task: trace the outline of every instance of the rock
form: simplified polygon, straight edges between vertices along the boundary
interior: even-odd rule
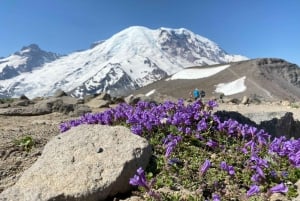
[[[134,98],[136,97],[132,94],[126,97],[125,98],[124,100],[127,104],[132,105],[136,104],[140,99],[138,98]]]
[[[241,114],[237,112],[229,111],[217,111],[215,114],[220,117],[222,121],[226,120],[230,118],[237,120],[239,123],[254,126],[260,129],[264,129],[267,132],[274,137],[285,136],[289,138],[291,137],[295,137],[296,139],[300,137],[300,121],[294,119],[293,117],[293,113],[287,112],[261,112]]]
[[[70,96],[64,96],[60,98],[63,102],[65,104],[77,104],[81,101],[80,100]]]
[[[26,95],[22,94],[19,99],[22,100],[29,100],[29,99]]]
[[[2,103],[1,105],[0,103],[0,108],[7,108],[11,106],[9,103]]]
[[[223,99],[225,96],[225,94],[224,93],[220,93],[219,95],[219,99]]]
[[[85,104],[88,106],[92,108],[98,108],[109,107],[110,101],[100,99],[94,98],[96,99],[93,99],[87,103]]]
[[[64,103],[63,100],[63,99],[59,98],[50,98],[41,102],[40,101],[40,106],[39,108],[47,108],[52,112],[59,112],[65,114],[67,114],[75,109],[73,107],[73,104],[68,103]],[[38,107],[38,105],[36,106]]]
[[[47,99],[44,97],[36,97],[32,99],[33,102],[37,102]]]
[[[293,113],[289,112],[286,112],[281,116],[277,118],[274,118],[268,121],[263,121],[260,123],[260,127],[266,130],[273,136],[279,137],[281,136],[285,136],[289,138],[293,137],[297,138],[296,139],[300,137],[300,123],[299,121],[295,121],[293,117]]]
[[[74,111],[70,112],[69,115],[69,116],[74,117],[76,117],[84,115],[86,113],[91,113],[92,111],[90,107],[86,105],[82,104],[78,104],[74,106]]]
[[[111,102],[111,97],[110,95],[106,93],[103,93],[91,99],[87,102],[86,101],[86,105],[87,105],[92,108],[100,108],[109,107],[109,105]]]
[[[111,97],[110,94],[104,93],[99,94],[96,98],[99,99],[109,101],[111,101]]]
[[[249,104],[249,97],[247,96],[243,96],[241,103],[241,104],[245,104],[243,105]]]
[[[54,93],[53,97],[60,98],[58,97],[68,96],[68,94],[62,90],[60,89],[59,89]]]
[[[138,103],[139,101],[154,102],[156,102],[153,99],[148,96],[146,96],[143,94],[139,94],[135,95],[130,95],[125,98],[125,102],[130,105],[134,105]]]
[[[157,93],[153,93],[155,94],[151,97],[154,103],[163,103],[168,100],[168,101],[177,102],[178,100],[178,99],[171,96],[170,96],[156,92]]]
[[[22,107],[29,106],[27,105],[34,103],[29,100],[25,99],[20,99],[22,100],[13,101],[15,102],[11,103],[11,107],[20,106],[24,106]]]
[[[3,191],[0,195],[0,200],[27,201],[73,200],[80,201],[93,201],[104,200],[109,196],[113,196],[119,193],[124,193],[128,191],[132,188],[129,183],[129,179],[134,175],[139,167],[146,167],[151,156],[151,147],[145,139],[131,133],[129,129],[119,126],[114,127],[97,125],[83,125],[74,128],[60,135],[55,137],[46,144],[42,154],[34,164],[30,168],[25,171],[16,184]]]
[[[84,104],[85,103],[84,99],[78,99],[77,102],[77,104]]]
[[[235,98],[224,98],[222,99],[224,103],[236,104],[240,104],[241,101],[239,99]]]
[[[54,112],[57,112],[65,114],[69,114],[73,116],[78,116],[88,112],[91,112],[91,109],[87,106],[82,105],[78,104],[78,100],[75,98],[67,96],[62,96],[64,97],[57,98],[53,98],[53,97],[39,101],[37,101],[37,103],[33,105],[29,105],[28,104],[27,107],[18,107],[21,105],[26,106],[27,105],[25,104],[22,103],[18,101],[17,101],[11,104],[16,107],[4,108],[0,108],[0,115],[15,116],[31,116],[47,114]],[[29,100],[25,100],[23,101],[27,101]]]
[[[111,100],[113,104],[125,103],[123,102],[125,102],[124,97],[112,97],[112,100]]]
[[[85,104],[86,103],[88,102],[97,96],[98,95],[92,94],[90,95],[83,96],[85,97],[83,99]]]
[[[264,98],[264,97],[261,96],[256,94],[250,94],[249,101],[251,104],[261,104]]]
[[[77,101],[77,99],[71,97],[67,97],[55,98],[51,97],[51,98],[44,100],[36,104],[35,103],[35,108],[37,108],[39,110],[49,111],[49,113],[54,112],[59,112],[64,114],[68,114],[73,111],[74,111],[74,106]]]
[[[13,116],[29,116],[42,115],[51,113],[51,109],[50,111],[45,108],[36,108],[33,106],[27,106],[29,107],[25,107],[19,108],[21,107],[13,108],[0,108],[0,115]]]
[[[282,102],[281,100],[281,105],[284,106],[290,106],[291,105],[290,101],[284,100]]]

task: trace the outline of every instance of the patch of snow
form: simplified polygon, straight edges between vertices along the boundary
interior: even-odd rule
[[[229,65],[224,65],[222,66],[205,68],[193,69],[186,69],[182,70],[175,74],[169,79],[168,80],[186,79],[198,79],[202,78],[209,77],[218,73],[224,70],[229,67],[231,66]]]
[[[154,89],[145,94],[145,96],[149,96],[155,93],[156,90]]]
[[[0,72],[2,72],[2,71],[6,66],[10,66],[16,68],[20,66],[21,65],[25,65],[27,60],[29,59],[27,57],[23,57],[18,55],[12,55],[6,58],[0,59]]]
[[[248,88],[245,85],[245,81],[246,77],[244,76],[234,81],[226,83],[221,83],[216,86],[216,88],[215,92],[219,93],[223,93],[225,95],[231,95],[235,94],[240,93],[246,90]]]

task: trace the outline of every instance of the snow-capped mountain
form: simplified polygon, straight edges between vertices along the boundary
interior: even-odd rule
[[[60,57],[59,55],[51,52],[47,52],[42,50],[35,44],[31,44],[31,45],[23,47],[21,50],[13,54],[6,58],[0,58],[0,80],[4,80],[9,79],[18,75],[25,72],[30,72],[36,68],[41,67],[43,64],[54,61]]]
[[[98,93],[105,91],[112,94],[121,94],[149,84],[153,82],[175,73],[186,67],[213,64],[233,62],[248,59],[239,55],[232,55],[228,54],[215,43],[184,28],[178,29],[163,28],[152,30],[145,27],[134,26],[126,29],[114,35],[107,40],[94,43],[91,48],[84,51],[76,52],[67,55],[30,69],[21,73],[15,74],[9,79],[0,81],[0,95],[5,96],[18,96],[24,94],[31,98],[38,96],[45,96],[52,95],[58,88],[68,92],[77,97],[81,97],[87,94]],[[9,60],[14,69],[21,69],[25,61],[26,57],[17,57],[18,53],[0,60],[0,65],[4,66],[3,61]],[[26,50],[21,50],[20,55],[26,53]],[[4,67],[1,67],[0,72],[3,71]]]

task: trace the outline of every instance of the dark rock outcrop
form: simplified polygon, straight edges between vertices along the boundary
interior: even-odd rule
[[[245,114],[243,115],[237,112],[231,111],[218,111],[214,113],[220,117],[222,121],[226,120],[230,118],[238,121],[239,123],[254,126],[260,129],[264,129],[267,132],[273,137],[285,136],[289,138],[293,137],[298,138],[300,138],[300,121],[296,120],[293,118],[293,114],[290,112],[280,112],[258,113],[253,113]]]

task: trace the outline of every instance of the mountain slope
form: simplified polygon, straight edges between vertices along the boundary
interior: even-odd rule
[[[241,98],[245,95],[249,97],[263,99],[261,100],[272,101],[285,100],[300,101],[300,68],[296,65],[280,59],[274,58],[262,58],[260,59],[256,59],[231,63],[226,65],[218,65],[197,67],[187,68],[174,74],[167,78],[156,82],[139,89],[134,93],[151,94],[157,93],[171,96],[177,98],[189,98],[189,92],[196,88],[196,87],[206,92],[206,98],[217,97],[222,93],[231,98]]]
[[[30,72],[26,72],[0,82],[0,93],[3,96],[18,96],[25,93],[28,97],[45,96],[51,95],[59,88],[71,93],[74,96],[81,97],[87,94],[98,93],[104,91],[113,94],[121,94],[147,85],[179,71],[184,68],[189,66],[213,64],[224,63],[248,59],[246,57],[228,54],[213,42],[186,29],[177,29],[161,28],[156,30],[152,30],[145,27],[134,26],[126,29],[114,35],[107,40],[96,43],[89,49],[81,52],[76,52],[40,66]]]

